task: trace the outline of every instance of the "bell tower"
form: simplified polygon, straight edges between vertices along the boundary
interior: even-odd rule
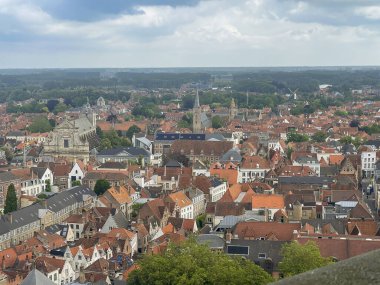
[[[237,107],[233,98],[232,99],[230,104],[229,113],[229,121],[232,121],[237,115],[238,111]]]
[[[201,109],[199,101],[199,97],[198,90],[197,91],[195,101],[193,109],[193,133],[199,133],[202,131],[201,114]]]

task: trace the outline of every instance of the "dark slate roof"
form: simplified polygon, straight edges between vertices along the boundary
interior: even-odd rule
[[[210,180],[210,181],[213,188],[214,188],[224,183],[224,181],[218,178],[215,177]]]
[[[205,140],[206,136],[205,134],[197,134],[191,133],[187,134],[173,133],[156,133],[155,140],[169,141],[180,140]]]
[[[37,221],[39,221],[38,214],[38,210],[45,208],[39,203],[34,204],[11,213],[12,217],[12,223],[10,223],[7,215],[2,216],[0,219],[0,235],[7,233],[10,231]],[[81,186],[76,186],[65,191],[53,195],[46,199],[47,204],[47,208],[53,212],[57,212],[61,210],[68,205],[74,204],[83,201],[83,195],[87,195],[96,196],[95,192],[87,187]]]
[[[120,147],[116,148],[104,150],[98,153],[98,156],[113,156],[121,154],[124,152],[125,152],[127,156],[137,157],[141,155],[142,156],[149,156],[150,154],[148,151],[142,148],[132,147]]]
[[[17,180],[19,178],[11,172],[7,171],[5,172],[0,172],[0,182],[4,182]]]
[[[375,250],[352,258],[337,262],[327,266],[306,272],[289,278],[283,279],[272,284],[284,285],[293,284],[301,285],[322,284],[336,285],[347,284],[361,284],[372,285],[379,284],[380,276],[379,266],[378,262],[380,258],[380,250]]]
[[[339,168],[336,166],[321,166],[320,169],[320,176],[335,176],[339,174]]]
[[[375,146],[378,150],[380,147],[380,140],[369,140],[365,142],[364,145]]]
[[[356,149],[354,145],[350,144],[345,144],[342,148],[341,152],[344,154],[354,154],[356,151]]]
[[[43,176],[46,171],[47,168],[45,167],[33,167],[31,168],[33,172],[33,173],[37,174],[40,180],[41,179],[42,179]]]
[[[230,161],[235,162],[239,162],[239,164],[242,160],[242,157],[239,149],[234,148],[228,151],[224,154],[222,156],[220,160],[220,162],[228,162]]]
[[[112,216],[115,222],[119,229],[120,228],[127,228],[128,224],[128,221],[126,217],[122,211],[119,211],[119,212]]]
[[[127,164],[122,162],[107,161],[99,166],[100,169],[125,169],[127,168]]]
[[[184,166],[179,162],[174,160],[170,160],[164,165],[167,167],[174,167],[175,169],[175,167],[179,168]]]
[[[273,264],[273,269],[276,269],[278,265],[282,258],[280,254],[282,246],[288,242],[284,241],[264,240],[252,240],[236,239],[232,239],[229,245],[236,246],[249,247],[248,255],[245,255],[245,257],[255,263],[260,264],[260,260],[266,260],[263,258],[259,258],[259,253],[266,253],[266,259],[272,260]],[[226,254],[227,252],[228,243],[226,246]]]
[[[322,185],[331,183],[335,180],[333,178],[327,177],[307,176],[296,176],[294,177],[279,177],[279,183],[282,184],[318,184]]]
[[[25,132],[23,131],[11,131],[7,133],[7,136],[25,136]]]
[[[225,242],[224,239],[217,235],[211,234],[201,234],[196,237],[196,239],[197,243],[202,244],[208,245],[211,249],[223,249],[224,247]]]

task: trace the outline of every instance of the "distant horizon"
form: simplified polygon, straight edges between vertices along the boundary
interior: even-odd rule
[[[295,65],[291,66],[166,66],[162,66],[154,67],[156,66],[136,67],[10,67],[0,68],[0,71],[4,71],[11,70],[15,71],[20,70],[113,70],[151,70],[180,69],[205,69],[203,70],[212,69],[308,69],[312,70],[337,69],[337,70],[342,69],[380,69],[380,65]]]

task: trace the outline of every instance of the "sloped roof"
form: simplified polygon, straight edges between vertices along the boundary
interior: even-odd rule
[[[55,285],[55,283],[37,269],[33,269],[22,282],[21,285]]]
[[[270,209],[281,209],[285,207],[284,197],[283,195],[265,194],[257,194],[252,196],[252,209],[259,209],[263,208]]]

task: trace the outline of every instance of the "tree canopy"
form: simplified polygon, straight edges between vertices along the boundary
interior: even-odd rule
[[[100,180],[97,180],[94,189],[94,191],[98,196],[103,194],[104,193],[111,187],[110,183],[106,180],[102,179],[98,179]]]
[[[51,131],[53,128],[49,121],[46,117],[41,117],[43,116],[34,118],[33,122],[32,123],[28,128],[30,132],[35,133],[42,133]]]
[[[107,149],[118,147],[126,147],[131,146],[131,142],[129,138],[120,136],[115,130],[110,130],[112,131],[102,132],[101,135],[101,139],[100,146],[98,150],[102,150]]]
[[[316,133],[312,135],[311,139],[315,142],[325,142],[327,138],[327,134],[325,132],[321,131],[317,131]]]
[[[136,132],[137,133],[141,132],[141,130],[138,126],[134,125],[132,125],[127,131],[126,135],[131,141],[133,136]]]
[[[310,270],[324,266],[332,262],[331,258],[325,258],[321,256],[318,246],[313,242],[310,241],[303,245],[295,241],[284,244],[281,251],[283,258],[279,265],[280,271],[285,277],[296,275]]]
[[[213,117],[212,120],[212,126],[214,129],[218,129],[222,127],[223,125],[223,121],[221,117],[217,115]]]
[[[301,134],[293,132],[292,133],[288,133],[287,136],[287,143],[292,142],[305,142],[309,140],[309,138],[308,136],[304,134]]]
[[[192,238],[179,245],[174,244],[170,244],[168,250],[161,255],[146,255],[139,262],[139,268],[131,273],[130,277],[127,284],[131,285],[170,284],[179,284],[183,285],[190,284],[252,284],[266,284],[273,281],[270,275],[260,267],[248,260],[240,258],[232,258],[222,253],[213,252],[205,245],[198,245]]]
[[[6,214],[17,210],[17,206],[18,204],[16,192],[14,184],[10,184],[8,187],[7,192],[5,203],[4,212],[4,214]]]

